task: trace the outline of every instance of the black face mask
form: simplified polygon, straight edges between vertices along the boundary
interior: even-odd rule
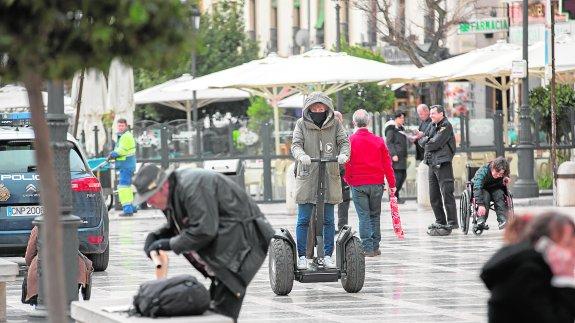
[[[316,126],[321,127],[326,119],[327,117],[327,111],[321,112],[311,112],[310,110],[310,116]]]

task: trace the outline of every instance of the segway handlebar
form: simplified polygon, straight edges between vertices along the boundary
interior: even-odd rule
[[[332,157],[328,158],[311,158],[311,162],[338,162],[338,161],[337,157]]]

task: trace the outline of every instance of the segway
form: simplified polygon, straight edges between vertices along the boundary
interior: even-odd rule
[[[337,162],[337,158],[312,158],[311,162],[319,162],[319,173],[317,197],[317,202],[310,224],[315,220],[315,232],[314,247],[317,255],[307,269],[297,269],[297,250],[295,241],[289,231],[284,228],[279,229],[274,236],[270,245],[269,264],[269,275],[271,288],[276,295],[286,295],[291,292],[294,280],[304,283],[329,282],[336,282],[340,279],[344,290],[350,293],[357,293],[362,289],[365,277],[365,262],[360,241],[349,225],[345,225],[338,234],[336,242],[336,268],[327,268],[323,262],[324,256],[324,242],[323,231],[325,194],[326,162]]]

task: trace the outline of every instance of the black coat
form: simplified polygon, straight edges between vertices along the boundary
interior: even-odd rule
[[[455,153],[456,145],[453,129],[447,118],[445,118],[436,124],[432,124],[427,134],[418,140],[420,145],[424,146],[425,150],[424,162],[430,166],[440,166],[442,163],[451,162]]]
[[[424,136],[427,135],[428,131],[430,131],[432,124],[432,120],[428,116],[427,120],[421,122],[418,128],[418,130],[424,133]],[[416,160],[422,161],[424,158],[424,146],[420,145],[418,141],[415,142],[416,146]]]
[[[487,287],[491,292],[491,296],[488,302],[488,314],[490,323],[573,323],[575,319],[575,288],[563,288],[555,287],[551,284],[552,272],[540,253],[536,251],[527,243],[502,247],[483,267],[481,277]]]
[[[405,131],[402,125],[399,129],[395,124],[390,124],[385,130],[386,144],[389,150],[389,157],[398,156],[398,160],[396,163],[394,160],[392,166],[394,170],[403,170],[407,169],[408,145],[408,141],[407,136],[401,133],[400,131]]]
[[[191,257],[189,251],[196,251],[219,280],[235,295],[239,298],[243,297],[247,286],[261,266],[266,256],[269,243],[274,234],[273,229],[251,197],[239,186],[229,178],[213,171],[200,169],[184,169],[173,172],[169,177],[170,191],[168,208],[164,211],[169,223],[155,233],[163,237],[171,233],[170,246],[176,254],[184,253],[189,260]],[[197,263],[191,263],[202,272]]]

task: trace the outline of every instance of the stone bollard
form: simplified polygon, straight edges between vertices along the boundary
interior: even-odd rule
[[[296,190],[295,192],[296,180],[294,174],[295,163],[291,163],[287,168],[285,181],[286,187],[286,208],[289,215],[295,215],[297,207],[295,199]]]
[[[572,193],[575,191],[575,161],[566,161],[559,166],[557,171],[556,192],[556,198],[557,206],[564,207],[568,207],[575,206],[575,194]]]
[[[418,209],[430,209],[431,207],[429,193],[429,184],[428,175],[429,167],[425,164],[422,161],[417,168],[417,201]]]

